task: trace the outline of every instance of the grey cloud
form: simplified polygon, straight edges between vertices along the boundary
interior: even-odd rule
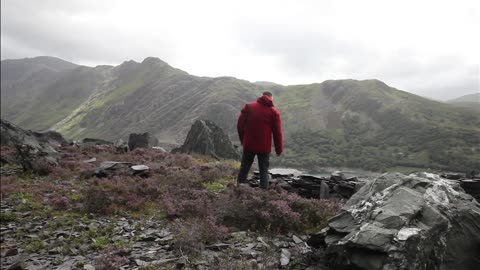
[[[290,30],[274,26],[266,26],[252,25],[248,26],[248,23],[242,23],[241,29],[239,29],[239,41],[251,50],[263,55],[271,55],[278,56],[283,62],[283,68],[294,75],[322,75],[322,73],[329,72],[329,68],[336,62],[341,61],[349,64],[343,68],[346,73],[350,73],[355,72],[356,67],[361,67],[363,63],[367,61],[373,54],[369,49],[359,44],[355,44],[338,38],[326,32],[309,32],[309,30],[295,29]]]
[[[83,24],[75,21],[75,17],[84,12],[102,12],[106,4],[100,5],[96,4],[103,1],[79,1],[71,3],[66,1],[33,1],[26,5],[24,1],[15,2],[11,1],[7,7],[2,6],[2,13],[7,8],[8,16],[2,14],[1,21],[2,49],[2,59],[16,58],[23,53],[27,53],[23,57],[39,55],[37,54],[56,56],[70,61],[95,63],[102,64],[119,63],[129,58],[140,59],[153,55],[159,50],[170,53],[168,43],[154,36],[142,35],[138,33],[127,32],[112,22],[105,24],[97,24],[93,21],[89,24]],[[10,44],[4,48],[3,42]],[[48,6],[48,2],[56,4]]]
[[[228,34],[235,48],[259,56],[272,56],[279,60],[279,65],[274,67],[285,76],[285,81],[301,81],[307,83],[320,82],[327,79],[351,78],[356,79],[379,79],[394,87],[426,96],[443,99],[479,91],[479,78],[478,65],[473,65],[460,56],[453,54],[431,58],[427,58],[413,48],[409,49],[392,50],[385,56],[374,47],[375,41],[366,44],[329,28],[319,29],[303,24],[292,24],[289,20],[296,18],[281,18],[280,22],[247,20],[239,17]],[[112,11],[119,2],[110,0],[63,1],[59,0],[28,1],[23,0],[1,0],[1,37],[2,41],[1,54],[2,59],[31,57],[39,55],[55,56],[76,63],[117,64],[130,59],[140,60],[148,56],[156,56],[168,61],[180,58],[180,53],[203,54],[193,43],[189,52],[180,52],[177,43],[169,38],[168,31],[175,31],[174,25],[156,31],[155,21],[150,25],[142,25],[141,29],[123,29],[129,25],[125,21],[138,19],[141,14],[134,14],[130,17],[121,18],[121,22],[105,20],[102,15]],[[201,59],[211,59],[224,56],[212,54]],[[211,33],[204,42],[215,42]],[[197,74],[207,76],[211,74]]]
[[[443,100],[479,91],[479,82],[478,65],[468,64],[461,56],[452,54],[440,56],[430,59],[413,50],[405,48],[393,51],[386,56],[365,44],[347,39],[342,39],[328,32],[312,32],[307,30],[282,28],[274,25],[259,25],[255,23],[242,21],[239,25],[238,41],[255,54],[262,55],[266,54],[279,57],[282,61],[285,72],[293,76],[302,76],[313,82],[319,82],[340,75],[344,78],[363,79],[379,79],[394,87],[421,95]]]

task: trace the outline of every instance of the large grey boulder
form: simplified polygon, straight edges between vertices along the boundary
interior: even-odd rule
[[[150,134],[151,133],[145,132],[147,133],[143,133],[139,134],[133,133],[129,135],[128,143],[128,147],[130,151],[132,151],[136,148],[150,148],[158,145],[159,142],[157,138]]]
[[[197,120],[192,126],[188,134],[184,143],[181,147],[173,149],[172,153],[198,154],[211,156],[218,159],[239,159],[239,154],[230,140],[223,130],[212,121],[204,120]]]
[[[365,184],[345,205],[342,213],[329,221],[328,227],[323,233],[324,244],[326,245],[326,257],[332,269],[356,269],[383,270],[404,269],[441,270],[454,269],[458,270],[475,269],[480,265],[480,204],[462,190],[458,182],[441,178],[436,175],[426,173],[407,176],[397,173],[387,173]]]
[[[46,132],[32,132],[35,137],[41,142],[46,143],[50,145],[57,146],[62,146],[69,145],[71,141],[66,140],[61,134],[55,131],[48,131]]]

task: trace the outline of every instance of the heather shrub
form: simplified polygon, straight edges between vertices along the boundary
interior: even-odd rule
[[[188,169],[184,169],[180,167],[173,167],[165,166],[161,165],[161,166],[154,167],[152,176],[150,178],[152,182],[156,183],[159,188],[164,190],[170,187],[181,188],[191,188],[195,186],[197,182],[201,181],[200,175],[193,170]]]
[[[129,251],[126,249],[113,246],[109,246],[101,253],[103,253],[97,261],[96,264],[95,269],[104,270],[112,270],[119,269],[123,266],[129,263],[128,255]]]
[[[116,213],[123,210],[134,210],[134,211],[142,209],[145,204],[150,201],[154,201],[160,196],[160,191],[156,185],[149,179],[145,179],[140,177],[125,177],[115,176],[110,178],[96,179],[91,182],[91,184],[86,187],[84,199],[83,203],[85,211],[98,213],[109,214]]]
[[[127,155],[131,160],[131,161],[138,162],[146,163],[147,162],[156,162],[163,161],[169,154],[160,150],[152,148],[136,148]]]
[[[185,169],[187,169],[197,164],[197,163],[194,158],[193,159],[190,155],[180,154],[169,154],[165,159],[165,165],[170,166],[179,167]]]
[[[231,167],[224,163],[217,163],[213,164],[207,164],[199,166],[197,170],[199,171],[199,175],[201,176],[201,181],[204,182],[212,182],[219,179],[223,178],[227,178],[236,177],[238,170],[232,167]]]
[[[10,162],[16,159],[17,152],[16,148],[12,147],[4,146],[0,146],[0,160],[2,163],[5,162]]]
[[[194,254],[202,250],[205,244],[212,244],[221,240],[227,237],[229,231],[226,227],[219,225],[210,217],[204,218],[197,218],[185,220],[176,220],[173,227],[175,235],[175,249],[181,253]]]
[[[169,187],[161,198],[168,217],[172,218],[176,218],[180,217],[185,218],[207,217],[212,215],[214,210],[213,207],[213,202],[214,198],[212,194],[205,190],[201,190],[190,188],[185,188]]]
[[[70,206],[71,202],[69,198],[65,196],[60,196],[62,197],[56,197],[51,200],[53,207],[57,210],[67,210]]]
[[[2,199],[10,194],[15,192],[19,192],[21,189],[21,187],[17,178],[17,176],[1,176],[0,179],[0,194]]]
[[[283,233],[295,231],[302,231],[326,225],[327,219],[334,215],[340,210],[341,204],[340,202],[333,203],[328,201],[312,200],[303,198],[295,194],[284,191],[280,189],[264,191],[265,190],[239,187],[234,187],[220,195],[215,206],[217,218],[219,222],[225,225],[234,227],[244,230],[251,229],[249,230],[277,233]]]
[[[84,199],[83,206],[86,212],[97,213],[106,213],[108,208],[112,203],[110,199],[108,190],[97,182],[92,183],[94,184],[88,187],[85,193]]]

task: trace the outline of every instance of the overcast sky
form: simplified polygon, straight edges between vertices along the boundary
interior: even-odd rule
[[[100,64],[119,64],[127,60],[141,61],[148,56],[158,57],[173,66],[198,76],[230,76],[251,81],[270,81],[286,85],[319,82],[329,79],[379,79],[394,87],[420,95],[443,100],[479,91],[480,71],[480,0],[431,1],[419,0],[378,1],[362,0],[343,1],[339,0],[285,1],[240,0],[236,1],[218,0],[167,1],[117,0],[1,0],[1,60],[47,55],[55,56],[74,63],[92,66]]]

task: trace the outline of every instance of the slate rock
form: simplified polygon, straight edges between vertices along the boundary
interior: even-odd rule
[[[332,172],[332,173],[330,177],[331,180],[337,181],[341,181],[346,180],[346,178],[343,172],[341,171],[336,171]]]
[[[379,269],[383,270],[398,269],[457,269],[462,270],[473,269],[480,264],[478,253],[480,242],[480,204],[462,190],[458,181],[442,179],[437,175],[428,174],[407,176],[397,173],[388,173],[368,182],[345,204],[342,213],[330,220],[327,228],[321,236],[325,246],[327,262],[332,269]]]
[[[144,177],[148,177],[150,174],[150,170],[148,166],[144,165],[136,165],[132,163],[128,162],[105,161],[101,163],[99,167],[95,170],[94,175],[98,177],[106,177],[114,175],[136,175]]]
[[[128,143],[128,147],[130,151],[132,151],[137,148],[151,148],[158,145],[159,140],[148,132],[145,133],[138,134],[134,133],[133,133],[129,135]]]
[[[283,268],[287,266],[290,262],[291,254],[289,250],[287,249],[281,249],[280,264],[281,267]]]
[[[298,244],[303,242],[304,241],[295,235],[294,236],[293,234],[292,239],[296,245],[297,244]]]
[[[35,134],[40,134],[27,130],[25,130],[7,121],[0,119],[0,145],[12,147],[16,149],[17,154],[17,158],[11,161],[15,162],[22,166],[23,170],[28,171],[34,171],[43,174],[48,173],[48,166],[58,166],[57,160],[59,153],[49,144],[49,140],[45,139],[48,135],[44,138],[40,136],[36,136]]]
[[[127,142],[126,142],[121,139],[118,139],[114,144],[115,149],[117,153],[127,153],[129,151],[129,147]]]
[[[24,270],[26,269],[26,265],[24,261],[18,261],[8,267],[7,270]]]
[[[206,120],[196,120],[188,133],[184,143],[181,147],[173,149],[171,153],[176,153],[197,154],[211,156],[217,159],[239,159],[240,156],[225,132],[218,126],[214,122]]]

